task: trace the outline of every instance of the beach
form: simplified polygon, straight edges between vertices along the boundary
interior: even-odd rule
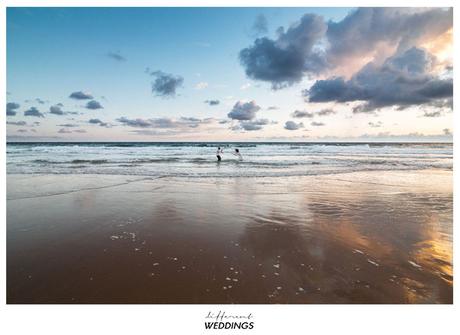
[[[7,176],[7,302],[11,304],[34,303],[151,303],[236,304],[407,303],[453,303],[452,246],[452,170],[438,167],[420,169],[387,169],[281,176],[190,176],[155,174],[52,173],[48,172],[25,174],[11,169]],[[316,165],[309,163],[308,170]]]

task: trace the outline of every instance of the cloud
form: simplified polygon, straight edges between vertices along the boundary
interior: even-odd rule
[[[368,124],[369,126],[374,128],[378,128],[382,126],[382,122],[380,121],[376,122],[368,122]]]
[[[86,130],[82,129],[74,129],[62,128],[58,130],[58,133],[63,134],[80,133],[86,133]]]
[[[429,41],[441,35],[453,26],[452,9],[447,10],[439,8],[383,8],[360,8],[353,11],[340,22],[328,22],[327,39],[329,44],[328,55],[328,62],[337,66],[349,63],[355,59],[368,59],[377,60],[382,53],[387,58],[389,52],[402,53],[425,41]]]
[[[47,102],[39,98],[36,98],[35,101],[40,104],[44,104]]]
[[[97,125],[105,127],[109,125],[105,122],[104,122],[97,118],[93,118],[88,121],[88,123],[93,124],[97,124]]]
[[[278,38],[274,40],[265,37],[256,39],[253,45],[240,51],[239,56],[240,62],[245,69],[246,76],[253,79],[270,82],[273,89],[278,89],[300,82],[305,73],[317,73],[326,66],[323,52],[319,49],[315,47],[324,36],[327,30],[327,26],[322,17],[312,14],[306,14],[301,19],[299,23],[288,28],[286,32],[281,26],[278,30]]]
[[[78,127],[80,126],[76,124],[72,124],[68,123],[66,124],[62,124],[56,125],[60,127],[73,128]]]
[[[297,110],[291,114],[292,117],[297,118],[313,118],[315,113],[311,112]]]
[[[246,102],[238,101],[233,107],[230,113],[227,114],[228,117],[235,120],[243,120],[241,121],[251,120],[255,118],[256,116],[256,112],[260,110],[262,108],[261,107],[257,105],[255,101]]]
[[[163,98],[172,97],[176,97],[176,90],[182,86],[184,81],[183,77],[165,73],[161,71],[155,71],[151,72],[147,69],[148,73],[156,79],[152,83],[152,91],[156,96],[165,97]]]
[[[323,109],[317,112],[316,115],[321,116],[327,116],[332,115],[337,113],[337,112],[331,109],[327,108],[328,109]]]
[[[217,100],[207,100],[203,102],[207,104],[210,106],[215,106],[220,104],[220,101],[216,99]]]
[[[22,133],[26,133],[27,131],[27,129],[18,129],[17,132]]]
[[[126,60],[126,58],[122,56],[119,52],[108,52],[107,54],[107,58],[108,57],[119,62],[125,62]]]
[[[15,116],[17,112],[17,109],[21,107],[20,106],[18,103],[11,102],[6,104],[6,115],[9,116]]]
[[[51,114],[59,115],[63,115],[67,114],[63,111],[62,110],[62,104],[58,104],[56,105],[50,106],[49,111]]]
[[[137,128],[146,128],[169,129],[177,129],[188,130],[196,128],[204,124],[208,124],[214,122],[214,119],[212,118],[201,119],[192,117],[168,118],[165,117],[161,118],[141,119],[143,118],[130,119],[126,117],[121,117],[115,120],[126,126]]]
[[[438,8],[372,8],[366,7],[351,11],[345,18],[338,22],[330,21],[326,23],[322,17],[312,14],[306,14],[301,19],[286,30],[282,27],[278,28],[278,35],[276,39],[262,38],[257,38],[252,45],[240,51],[239,58],[247,76],[253,79],[271,83],[273,89],[279,89],[301,81],[304,76],[313,76],[337,71],[350,76],[369,61],[379,63],[392,54],[399,55],[412,48],[430,43],[452,30],[453,22],[453,10]]]
[[[150,120],[140,119],[142,118],[133,119],[129,119],[125,117],[122,117],[115,120],[127,126],[129,126],[139,128],[151,128],[152,126],[152,124]]]
[[[310,123],[312,127],[313,126],[317,126],[315,127],[319,126],[323,126],[326,124],[322,122],[318,122],[314,121]]]
[[[7,121],[7,125],[22,126],[26,126],[27,123],[24,121]]]
[[[29,116],[40,117],[44,117],[44,114],[40,112],[39,111],[36,107],[32,107],[30,108],[24,112],[24,116]]]
[[[95,100],[92,100],[88,102],[87,103],[85,107],[86,108],[92,110],[103,109],[103,107],[99,102]]]
[[[448,128],[444,128],[443,130],[443,134],[446,135],[452,135],[452,133],[450,129]]]
[[[267,107],[267,110],[277,110],[280,108],[277,106],[271,106]]]
[[[259,14],[256,18],[251,28],[252,36],[254,37],[269,33],[268,32],[268,22],[264,14]]]
[[[353,113],[366,112],[371,112],[382,107],[393,106],[403,109],[413,105],[429,104],[441,99],[451,98],[453,93],[453,82],[452,78],[440,79],[434,76],[431,72],[435,61],[434,57],[422,49],[412,48],[402,54],[390,57],[381,66],[370,62],[349,80],[339,77],[316,81],[309,90],[304,90],[303,94],[309,102],[340,102],[365,101],[364,105],[354,108]]]
[[[202,90],[208,87],[208,83],[206,82],[200,82],[196,84],[195,87],[196,90]]]
[[[93,99],[93,95],[92,94],[80,91],[78,91],[70,94],[69,97],[70,98],[78,100],[88,100]]]
[[[302,122],[298,123],[297,123],[293,121],[287,121],[285,124],[284,129],[289,130],[297,130],[304,127],[304,124]]]
[[[239,129],[243,129],[247,131],[253,131],[260,130],[262,129],[264,125],[266,125],[270,124],[270,121],[267,119],[256,119],[258,120],[246,121],[240,121],[239,124]]]
[[[429,118],[435,117],[439,117],[441,116],[441,112],[439,111],[428,112],[426,111],[423,116],[426,117],[431,117]]]

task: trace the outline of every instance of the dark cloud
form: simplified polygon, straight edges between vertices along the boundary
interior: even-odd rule
[[[378,128],[382,126],[382,122],[380,121],[376,122],[368,122],[368,124],[369,126],[374,128]]]
[[[304,124],[302,122],[298,123],[297,123],[293,121],[287,121],[285,124],[284,129],[289,130],[297,130],[304,127]]]
[[[210,106],[215,106],[220,104],[220,101],[218,100],[207,100],[203,102],[207,104]]]
[[[163,118],[141,119],[142,118],[130,119],[125,117],[121,117],[115,120],[126,126],[138,128],[148,128],[169,129],[173,129],[178,128],[184,130],[192,128],[196,128],[204,124],[209,124],[215,120],[211,118],[202,119],[191,117],[181,117],[177,119],[167,118]]]
[[[453,24],[453,9],[431,8],[360,8],[353,11],[342,20],[338,22],[330,21],[325,23],[322,17],[312,14],[305,14],[300,21],[285,31],[283,27],[277,28],[278,35],[277,39],[257,38],[251,46],[240,51],[240,61],[245,70],[247,76],[253,79],[270,82],[275,90],[300,81],[306,75],[316,75],[364,59],[374,60],[391,52],[401,54],[408,50],[425,42],[430,41],[452,28]]]
[[[25,126],[28,124],[24,121],[7,121],[7,125],[21,126]]]
[[[78,100],[88,100],[93,99],[93,95],[89,93],[86,93],[81,91],[77,91],[70,94],[69,98],[75,99]]]
[[[17,132],[22,133],[26,133],[27,131],[27,129],[18,129]]]
[[[314,121],[309,124],[312,126],[317,126],[315,127],[319,126],[323,126],[326,124],[322,122],[318,122]]]
[[[73,128],[78,127],[80,126],[76,124],[72,124],[68,123],[66,124],[62,124],[56,125],[60,127]]]
[[[150,70],[147,70],[151,76],[155,77],[155,79],[152,83],[152,91],[156,96],[165,97],[176,97],[176,90],[182,86],[184,81],[183,77],[165,73],[161,71],[156,71],[150,72]]]
[[[254,37],[266,34],[268,33],[268,22],[264,14],[259,14],[256,18],[253,24],[251,30],[253,38]]]
[[[278,29],[278,38],[274,40],[267,38],[259,38],[255,40],[253,45],[240,51],[239,55],[240,61],[245,70],[247,76],[253,79],[271,82],[273,89],[279,89],[293,84],[300,81],[306,73],[317,73],[326,67],[324,55],[322,51],[314,46],[324,37],[327,29],[327,25],[321,17],[313,14],[307,14],[303,16],[298,24],[291,26],[285,33],[283,28]]]
[[[105,127],[109,125],[107,123],[100,120],[100,119],[95,118],[88,120],[88,123],[93,124],[97,124],[97,125]]]
[[[108,52],[107,54],[107,58],[108,57],[119,62],[123,62],[126,61],[126,58],[122,56],[119,52]]]
[[[254,119],[256,116],[256,112],[260,110],[262,108],[261,107],[257,105],[255,101],[246,102],[238,101],[233,107],[230,113],[227,114],[228,117],[235,120],[245,121]]]
[[[265,124],[266,125],[267,125],[271,123],[268,119],[255,119],[257,120],[245,121],[240,121],[239,124],[239,129],[243,129],[247,131],[252,131],[261,130]]]
[[[402,54],[388,58],[381,66],[371,63],[364,67],[349,80],[342,78],[334,78],[316,81],[310,89],[303,92],[309,102],[328,102],[332,101],[339,102],[365,101],[365,104],[354,108],[353,113],[371,112],[376,109],[389,106],[396,106],[402,109],[413,105],[428,104],[440,99],[447,99],[452,97],[453,91],[453,79],[440,79],[432,75],[431,71],[434,61],[433,57],[423,49],[411,48]]]
[[[32,107],[30,108],[24,112],[24,116],[29,116],[40,117],[44,117],[44,114],[40,112],[39,111],[36,107]]]
[[[297,118],[313,118],[315,113],[311,112],[297,110],[291,114],[292,117]]]
[[[18,103],[11,102],[6,104],[6,115],[9,116],[15,116],[17,112],[17,109],[21,107],[20,106]]]
[[[86,108],[92,110],[103,109],[103,107],[99,102],[95,100],[92,100],[88,102],[87,103],[85,107]]]
[[[73,130],[66,128],[62,128],[60,129],[59,129],[58,133],[63,134],[80,133],[86,133],[86,130],[82,129],[73,129]]]
[[[327,108],[328,109],[323,109],[317,112],[316,115],[321,116],[327,116],[336,114],[337,112],[331,109]]]
[[[426,111],[423,116],[426,117],[431,117],[429,118],[435,117],[439,117],[441,116],[441,112],[439,111],[428,112]]]
[[[56,105],[50,106],[49,111],[51,114],[59,115],[63,115],[67,114],[63,111],[62,110],[62,104],[58,104]]]
[[[36,98],[35,101],[40,104],[44,104],[47,102],[39,98]]]
[[[139,118],[135,119],[129,119],[125,117],[122,117],[115,120],[127,126],[129,126],[139,128],[151,128],[152,126],[152,124],[150,120],[142,119]]]

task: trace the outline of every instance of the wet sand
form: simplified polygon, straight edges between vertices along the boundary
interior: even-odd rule
[[[283,178],[237,178],[233,179],[195,178],[149,178],[122,176],[68,175],[7,175],[7,303],[14,303],[318,303],[453,303],[452,253],[452,171],[421,171],[365,172],[322,176]]]

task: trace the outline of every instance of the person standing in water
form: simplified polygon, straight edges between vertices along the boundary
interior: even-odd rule
[[[235,148],[235,152],[232,154],[238,157],[240,159],[238,160],[243,160],[243,158],[238,148]]]
[[[222,150],[219,146],[216,153],[216,154],[218,162],[220,162],[222,158],[221,158],[223,154],[223,148]]]

